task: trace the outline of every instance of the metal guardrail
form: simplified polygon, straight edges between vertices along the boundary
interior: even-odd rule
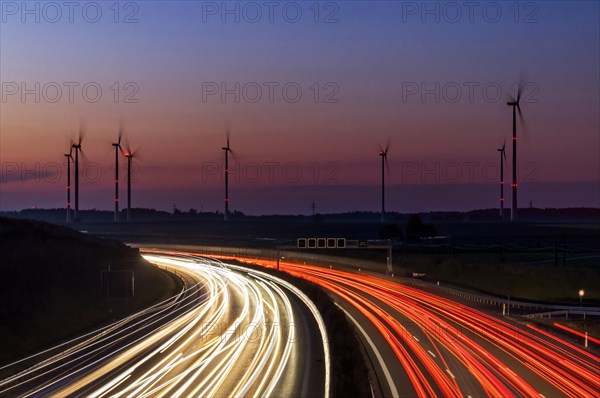
[[[461,298],[481,303],[500,306],[505,305],[511,308],[541,310],[551,310],[544,312],[544,314],[561,312],[563,314],[567,313],[573,314],[600,315],[600,307],[585,307],[526,302],[522,301],[505,299],[494,296],[471,292],[452,287],[442,286],[429,282],[412,278],[400,277],[399,280],[403,283],[443,291]]]
[[[524,315],[525,317],[530,318],[543,318],[562,317],[568,318],[570,314],[571,315],[581,315],[585,318],[587,316],[600,316],[600,311],[592,311],[585,309],[577,309],[579,310],[561,311],[554,311],[538,313],[528,314]]]
[[[539,311],[544,314],[556,312],[575,314],[600,315],[600,307],[586,307],[527,302],[497,297],[480,293],[476,293],[458,288],[440,285],[419,279],[404,277],[394,277],[401,283],[424,287],[444,292],[458,297],[464,299],[484,304],[500,306],[505,305],[508,310],[513,309],[527,309]],[[267,258],[271,259],[276,258],[277,249],[263,249],[207,245],[203,245],[198,247],[204,252],[218,254],[225,254],[244,257]],[[327,255],[308,255],[309,251],[285,250],[280,250],[280,255],[300,261],[305,260],[310,261],[315,259],[314,256],[321,260],[330,260]],[[357,259],[350,259],[353,264]]]

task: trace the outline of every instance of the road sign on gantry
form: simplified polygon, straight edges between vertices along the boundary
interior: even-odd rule
[[[297,238],[297,248],[304,249],[324,249],[347,248],[347,242],[345,238],[333,238]]]

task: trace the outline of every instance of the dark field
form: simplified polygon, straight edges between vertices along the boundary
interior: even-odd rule
[[[408,276],[414,272],[425,273],[425,279],[442,282],[502,296],[510,296],[516,299],[572,304],[578,303],[578,289],[585,289],[584,305],[600,305],[600,224],[592,223],[473,223],[435,223],[439,238],[434,240],[409,238],[405,244],[395,239],[393,258],[394,272]],[[232,221],[227,224],[221,221],[171,222],[121,224],[103,223],[82,225],[78,227],[91,233],[141,245],[153,246],[164,245],[193,245],[197,251],[229,252],[275,258],[278,246],[291,259],[366,268],[383,272],[385,267],[386,250],[357,249],[293,250],[298,237],[343,237],[347,239],[379,239],[381,224],[374,222],[315,222],[268,218]]]

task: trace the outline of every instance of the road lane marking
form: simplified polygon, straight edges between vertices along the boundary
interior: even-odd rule
[[[374,352],[386,378],[389,387],[391,391],[393,397],[398,397],[400,396],[394,382],[390,372],[381,355],[376,346],[367,333],[361,326],[355,318],[347,311],[337,303],[334,302],[336,306],[342,310],[355,325],[363,335],[369,344],[371,348]]]
[[[436,356],[432,351],[428,350],[428,353],[434,358],[436,358]]]
[[[284,280],[264,272],[243,267],[227,263],[222,263],[227,269],[240,270],[249,274],[260,276],[277,284],[284,287],[289,291],[290,291],[303,302],[312,314],[318,326],[320,332],[323,345],[325,372],[324,394],[325,398],[329,398],[330,394],[331,374],[331,365],[330,350],[326,326],[320,312],[310,298],[294,285]]]

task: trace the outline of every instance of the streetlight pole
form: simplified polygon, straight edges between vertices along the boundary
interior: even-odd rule
[[[585,293],[583,289],[580,289],[578,293],[579,294],[580,302],[580,307],[582,307],[582,300]]]

